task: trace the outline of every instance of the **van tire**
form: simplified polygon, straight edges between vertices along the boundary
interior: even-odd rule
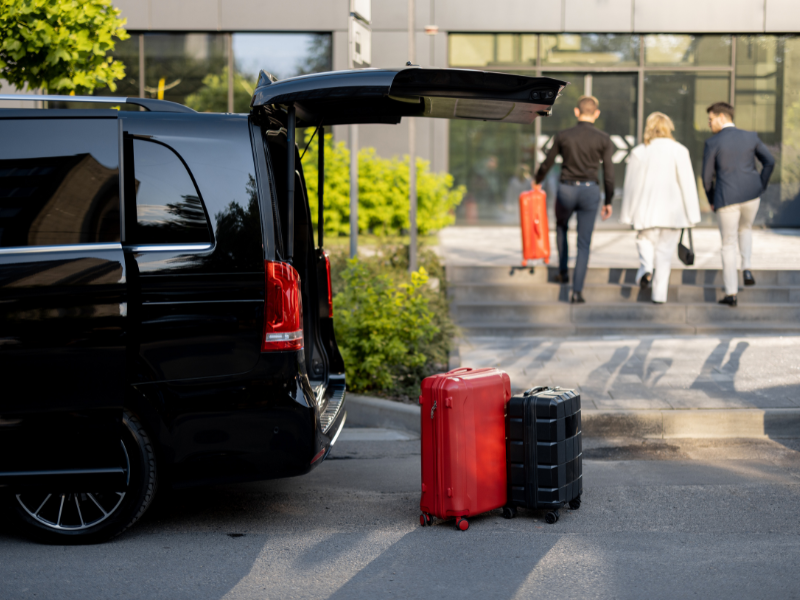
[[[43,501],[41,512],[37,511],[41,498],[46,498],[47,494],[41,492],[39,497],[33,492],[14,494],[9,499],[18,519],[18,523],[23,534],[39,542],[53,544],[87,544],[100,543],[116,537],[140,519],[152,502],[157,490],[157,460],[151,440],[138,418],[126,409],[123,413],[121,442],[129,465],[130,480],[124,491],[103,494],[93,493],[63,494],[56,489],[50,494],[51,498]],[[44,516],[47,514],[55,515],[55,508],[45,503],[54,502],[72,510],[73,503],[78,507],[72,516],[74,522],[65,529]],[[82,526],[84,519],[81,504],[87,512],[86,519],[90,521]],[[118,497],[124,494],[113,507],[114,494]],[[95,525],[90,520],[90,515],[98,518]],[[79,523],[74,520],[75,515],[79,515]]]

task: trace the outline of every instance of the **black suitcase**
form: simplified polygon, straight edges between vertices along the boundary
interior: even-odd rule
[[[568,502],[572,510],[580,508],[582,489],[582,456],[580,395],[574,391],[557,388],[537,387],[511,398],[506,408],[506,429],[508,488],[507,504],[503,511],[503,517],[510,518],[516,517],[516,508],[550,509],[545,518],[548,523],[555,523],[559,517],[558,509]]]

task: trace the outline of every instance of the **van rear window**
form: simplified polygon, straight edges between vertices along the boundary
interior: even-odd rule
[[[112,119],[36,120],[0,120],[0,205],[0,247],[12,247],[66,245],[120,241],[120,232],[117,121]]]
[[[208,243],[212,241],[209,223],[201,197],[190,174],[179,156],[168,147],[153,141],[134,139],[133,143],[136,208],[136,226],[131,241],[139,245],[158,244]]]

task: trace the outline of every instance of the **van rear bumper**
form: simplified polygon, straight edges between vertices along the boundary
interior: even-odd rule
[[[160,466],[175,487],[290,477],[305,474],[323,461],[312,460],[322,450],[321,459],[327,454],[345,418],[345,375],[333,375],[329,378],[321,413],[316,397],[306,377],[302,351],[262,353],[256,367],[246,373],[232,377],[140,384],[131,386],[129,407],[138,414],[146,413],[145,422],[154,439],[158,439]],[[338,401],[338,407],[323,420],[324,411]]]

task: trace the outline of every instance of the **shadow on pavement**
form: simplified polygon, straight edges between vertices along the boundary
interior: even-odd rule
[[[474,517],[469,531],[463,533],[454,531],[452,521],[441,522],[430,528],[418,528],[406,534],[363,568],[329,598],[337,600],[348,600],[356,598],[417,597],[423,586],[428,597],[452,597],[457,594],[459,598],[478,598],[509,599],[514,598],[538,563],[545,557],[555,543],[553,535],[534,545],[511,545],[505,553],[487,552],[484,544],[485,536],[496,532],[496,526],[487,534],[479,530],[491,526],[488,517]]]

